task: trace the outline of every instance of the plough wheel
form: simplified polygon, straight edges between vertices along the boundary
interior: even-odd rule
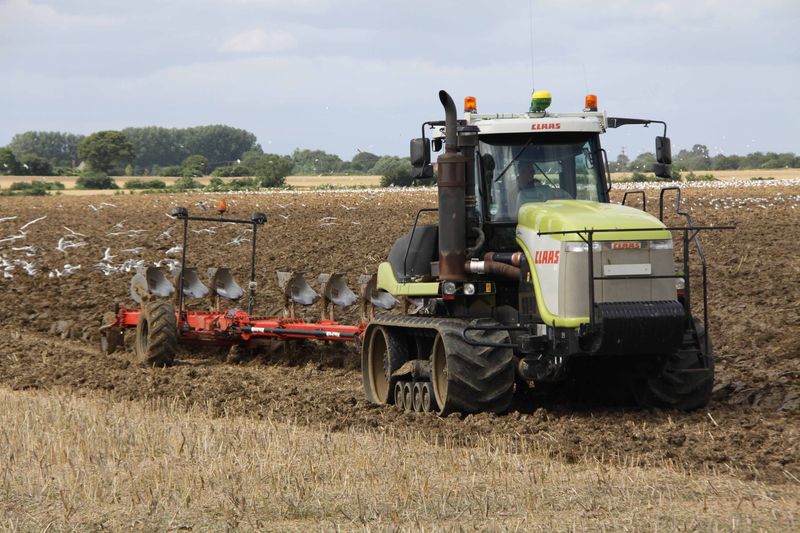
[[[507,410],[511,403],[514,391],[514,382],[513,353],[511,348],[503,348],[475,346],[466,343],[461,337],[461,331],[456,327],[447,325],[439,328],[439,333],[435,339],[432,353],[431,376],[435,400],[440,414],[444,415],[454,412],[469,413],[485,411],[499,413]],[[472,331],[469,336],[474,340],[498,343],[509,342],[508,333],[504,331]]]
[[[136,330],[136,336],[134,347],[137,362],[149,366],[156,365],[162,366],[172,364],[177,347],[177,326],[175,308],[171,303],[163,301],[147,302],[142,308]]]
[[[393,332],[391,328],[378,326],[369,331],[362,350],[362,369],[363,381],[368,399],[373,403],[386,404],[393,404],[395,399],[393,394],[397,380],[392,374],[404,364],[408,358],[408,351],[401,334]]]

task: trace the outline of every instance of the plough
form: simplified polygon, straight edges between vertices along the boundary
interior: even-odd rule
[[[320,293],[310,286],[303,272],[277,272],[278,283],[283,295],[283,306],[278,317],[254,315],[256,292],[256,239],[258,228],[267,222],[266,214],[256,212],[247,220],[223,218],[227,206],[223,199],[217,206],[218,217],[193,216],[183,207],[173,208],[168,215],[183,223],[183,239],[181,263],[172,281],[161,267],[152,266],[140,268],[131,280],[130,297],[139,307],[116,306],[114,312],[105,315],[100,331],[101,350],[109,355],[123,346],[125,331],[135,330],[134,352],[138,362],[148,365],[167,365],[172,364],[178,344],[226,347],[251,350],[271,340],[285,341],[310,339],[329,342],[333,341],[360,344],[368,322],[377,308],[387,310],[393,308],[397,302],[391,295],[377,289],[375,275],[362,275],[359,279],[359,295],[349,288],[343,273],[322,274],[318,277]],[[188,229],[191,221],[250,225],[253,231],[249,282],[244,289],[235,279],[228,267],[207,268],[209,285],[204,284],[196,267],[187,266]],[[343,324],[336,321],[334,309],[350,307],[360,300],[360,321],[356,324]],[[295,306],[309,306],[322,299],[322,313],[319,320],[307,321],[299,317]],[[187,300],[208,300],[208,310],[187,309]],[[247,292],[247,310],[226,306],[242,300]]]

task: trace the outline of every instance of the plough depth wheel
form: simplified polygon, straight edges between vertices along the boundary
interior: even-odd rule
[[[146,365],[170,365],[173,361],[177,346],[177,326],[175,308],[171,303],[163,301],[155,301],[143,304],[136,330],[136,336],[134,347],[137,362]]]

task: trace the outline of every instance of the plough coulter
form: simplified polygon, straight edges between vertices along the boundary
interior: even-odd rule
[[[100,331],[101,349],[109,355],[124,345],[124,331],[135,330],[134,352],[138,362],[148,365],[165,365],[172,364],[178,344],[226,347],[246,350],[255,349],[269,340],[311,340],[346,342],[358,345],[376,305],[384,310],[392,308],[397,301],[389,295],[377,292],[375,276],[363,276],[359,279],[362,321],[354,325],[338,323],[335,319],[334,307],[349,307],[360,299],[348,286],[342,273],[319,275],[320,293],[311,287],[301,272],[278,272],[278,284],[283,293],[283,307],[278,316],[253,315],[256,293],[256,239],[258,228],[266,223],[266,214],[253,212],[249,220],[223,218],[227,207],[223,200],[217,207],[219,217],[192,216],[184,207],[173,208],[168,215],[183,223],[183,243],[180,267],[175,269],[173,282],[162,268],[153,266],[140,269],[131,281],[130,296],[139,306],[133,309],[117,304],[115,311],[106,315]],[[186,266],[188,231],[191,221],[250,225],[253,232],[249,283],[244,288],[238,284],[228,267],[207,268],[209,285],[204,284],[196,267]],[[297,317],[296,306],[310,305],[322,299],[322,315],[319,320],[307,321]],[[207,299],[208,310],[187,309],[186,301]],[[247,294],[247,311],[234,307]]]

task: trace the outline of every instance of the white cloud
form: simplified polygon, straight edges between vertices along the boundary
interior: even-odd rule
[[[297,39],[290,33],[283,30],[279,30],[268,32],[262,29],[252,29],[254,30],[245,31],[238,33],[228,38],[222,45],[222,50],[227,52],[248,53],[271,53],[285,51],[293,48],[297,46]]]

